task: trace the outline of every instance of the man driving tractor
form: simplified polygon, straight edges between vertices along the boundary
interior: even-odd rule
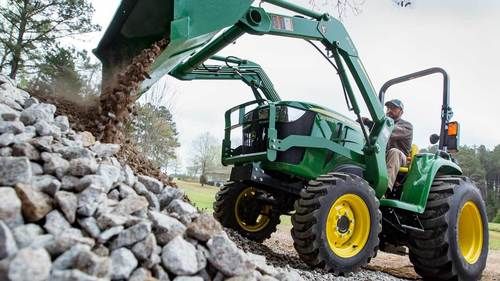
[[[394,120],[395,125],[388,142],[387,147],[386,157],[388,177],[388,188],[392,191],[393,186],[400,167],[406,165],[406,161],[410,153],[413,135],[413,127],[411,123],[405,120],[401,119],[404,111],[404,104],[398,99],[394,99],[384,103],[387,108],[386,115]],[[373,125],[372,121],[365,117],[362,117],[363,123],[369,127]]]

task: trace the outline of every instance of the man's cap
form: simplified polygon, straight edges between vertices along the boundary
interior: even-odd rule
[[[387,101],[385,104],[385,106],[394,106],[400,108],[402,110],[404,110],[404,106],[402,102],[398,99],[392,99],[394,100]]]

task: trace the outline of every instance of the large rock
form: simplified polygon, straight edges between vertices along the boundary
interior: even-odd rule
[[[83,216],[92,216],[95,212],[101,203],[106,200],[106,196],[101,189],[90,186],[80,193],[78,197],[78,204],[77,213]]]
[[[120,149],[120,145],[118,144],[107,144],[99,143],[99,142],[94,145],[91,148],[92,151],[95,152],[98,157],[109,157],[115,155]]]
[[[181,236],[178,236],[173,239],[163,248],[162,255],[162,263],[165,268],[169,271],[177,275],[192,275],[201,270],[206,264],[206,260],[199,259],[195,246],[184,240]]]
[[[40,158],[40,154],[36,148],[32,145],[28,143],[20,143],[12,146],[13,150],[12,155],[17,157],[24,156],[28,157],[28,159],[35,161],[39,160]]]
[[[129,246],[135,244],[135,243],[144,239],[151,233],[151,224],[148,222],[142,222],[123,230],[113,242],[111,246],[112,249],[116,249],[125,246]]]
[[[38,149],[45,152],[50,152],[52,151],[52,147],[51,145],[53,141],[54,138],[51,136],[44,136],[42,137],[34,138],[29,142],[33,145]]]
[[[102,244],[106,243],[109,240],[113,237],[121,233],[124,229],[124,227],[122,226],[114,226],[116,227],[112,227],[100,233],[97,239],[98,242]]]
[[[43,120],[49,122],[53,122],[54,118],[54,115],[56,111],[56,107],[51,104],[39,103],[41,104],[33,104],[28,108],[22,111],[20,119],[25,125],[32,125],[39,121]]]
[[[124,215],[128,215],[136,212],[146,208],[148,207],[148,203],[147,199],[142,196],[135,196],[131,195],[133,196],[129,196],[121,201],[119,203],[114,209],[113,212],[117,214]]]
[[[132,247],[132,251],[138,259],[144,261],[149,259],[153,253],[157,245],[156,244],[156,239],[154,235],[150,234],[143,240],[138,242]]]
[[[69,169],[69,173],[74,176],[83,176],[95,173],[97,169],[98,165],[95,159],[93,158],[77,158],[71,160],[70,163]]]
[[[76,195],[74,193],[70,192],[62,191],[60,191],[55,194],[55,199],[61,210],[64,214],[69,223],[73,223],[75,222],[78,199]]]
[[[138,177],[139,182],[141,182],[149,191],[154,193],[157,194],[161,193],[161,192],[163,188],[163,183],[154,178],[148,176],[140,175]]]
[[[2,220],[12,229],[17,226],[23,224],[23,218],[21,212],[21,200],[18,198],[14,189],[10,187],[0,187],[0,220]]]
[[[8,275],[9,279],[13,281],[43,281],[48,280],[51,266],[51,260],[49,255],[45,249],[41,248],[36,249],[28,248],[24,248],[18,252],[14,259],[10,263]]]
[[[71,147],[65,146],[61,146],[57,147],[54,147],[54,152],[59,153],[66,159],[69,160],[80,158],[94,158],[94,153],[91,151],[87,149],[82,147],[78,147],[70,146]]]
[[[28,246],[39,236],[43,235],[44,233],[43,229],[38,225],[36,224],[25,224],[27,225],[22,225],[15,228],[14,227],[13,234],[19,248],[24,248]]]
[[[111,261],[112,269],[111,277],[113,280],[120,279],[127,279],[137,266],[139,264],[131,251],[125,248],[120,248],[115,250],[111,253],[111,257],[112,263]]]
[[[101,231],[99,227],[95,218],[93,217],[88,217],[79,219],[78,220],[79,225],[91,236],[91,237],[96,238],[100,236]]]
[[[189,215],[197,213],[197,209],[195,207],[188,203],[180,199],[175,199],[168,205],[167,209],[171,212],[177,213],[178,214],[182,216],[185,215]]]
[[[103,281],[108,280],[89,275],[78,270],[72,269],[74,270],[54,270],[51,272],[50,281]]]
[[[151,281],[156,280],[155,278],[154,280],[150,271],[144,268],[138,268],[133,272],[128,280],[129,281]]]
[[[77,139],[81,142],[84,147],[89,147],[95,144],[96,141],[94,136],[89,132],[87,131],[83,131],[85,132],[79,132],[77,135]]]
[[[20,112],[15,110],[8,106],[4,104],[0,103],[0,119],[4,120],[5,121],[14,121],[20,116]]]
[[[17,247],[16,242],[8,226],[1,220],[0,221],[0,260],[7,258],[17,253],[18,248]]]
[[[34,125],[37,135],[42,136],[51,136],[55,138],[56,139],[60,139],[61,137],[61,132],[60,128],[55,125],[44,120],[41,120],[34,124]]]
[[[0,157],[0,186],[13,186],[18,183],[30,183],[32,176],[31,165],[29,159],[26,157]]]
[[[61,180],[61,189],[71,191],[76,189],[76,187],[80,182],[80,178],[68,175],[64,176],[63,176]],[[80,189],[79,191],[81,191]]]
[[[274,277],[280,281],[304,281],[304,279],[294,270],[290,270],[292,271],[283,271],[279,273]]]
[[[67,132],[70,128],[69,120],[67,116],[61,116],[63,115],[55,117],[54,122],[55,125],[63,132]]]
[[[125,182],[128,186],[133,186],[134,184],[137,180],[136,176],[135,176],[133,171],[130,167],[129,165],[125,165],[122,170],[123,178]]]
[[[61,182],[55,177],[51,175],[42,175],[40,176],[34,176],[32,182],[32,187],[39,191],[41,191],[53,197],[58,190],[59,190],[61,186]]]
[[[120,194],[120,198],[123,199],[128,197],[129,196],[137,196],[137,194],[133,188],[125,184],[122,183],[118,185],[118,189]]]
[[[96,174],[101,176],[105,178],[108,182],[108,186],[113,186],[119,179],[121,175],[121,170],[118,168],[112,165],[106,164],[100,164],[97,169],[97,170]]]
[[[157,241],[159,245],[164,245],[166,244],[177,236],[181,235],[185,232],[186,228],[181,222],[174,218],[162,213],[150,211],[148,216],[153,223],[153,232],[155,233]]]
[[[69,229],[71,226],[61,213],[57,210],[54,210],[47,214],[45,221],[44,227],[47,232],[57,237],[58,236]]]
[[[22,133],[25,131],[25,127],[23,123],[18,121],[0,121],[0,134],[9,133],[11,133],[15,135],[18,134]]]
[[[0,147],[6,147],[15,142],[15,137],[13,133],[3,133],[5,134],[0,134]]]
[[[210,254],[208,258],[211,264],[216,268],[227,276],[233,276],[246,274],[254,270],[255,266],[234,243],[228,238],[226,234],[221,234],[213,237],[206,243]]]
[[[90,251],[90,247],[87,245],[77,244],[72,247],[67,251],[62,254],[55,259],[52,265],[52,270],[63,270],[71,268],[73,268],[79,255],[85,251]]]
[[[107,257],[100,257],[89,250],[85,250],[80,252],[77,257],[75,263],[75,268],[81,271],[90,275],[99,277],[103,278],[108,277],[111,267],[111,260]]]
[[[62,178],[66,173],[69,168],[69,162],[61,157],[59,153],[52,153],[44,152],[40,155],[45,162],[43,168],[45,173],[55,175],[59,178]]]
[[[200,241],[205,242],[209,240],[213,236],[222,233],[223,229],[220,223],[211,215],[203,213],[199,216],[191,223],[188,226],[186,231],[187,235],[196,239]]]
[[[87,176],[82,177],[78,183],[75,187],[76,192],[77,191],[81,191],[85,189],[90,186],[93,186],[100,189],[104,192],[107,192],[111,187],[108,180],[104,177],[100,175],[85,175]]]
[[[35,222],[41,219],[52,210],[52,200],[49,196],[42,192],[35,190],[28,185],[18,184],[16,187],[16,192],[18,196],[22,203],[22,211],[24,216],[26,220],[31,222]]]
[[[91,238],[85,237],[82,236],[81,231],[73,228],[66,231],[62,232],[59,236],[55,237],[46,244],[44,246],[51,255],[59,255],[65,252],[75,245],[78,244],[87,245],[91,247],[95,246],[95,240]]]
[[[42,175],[43,173],[43,169],[41,165],[36,162],[31,161],[30,163],[32,171],[32,174],[35,175]]]
[[[203,277],[197,276],[177,276],[177,277],[172,280],[175,281],[203,281],[204,279]],[[245,281],[249,281],[247,280],[245,279]],[[228,278],[227,280],[229,280]]]
[[[173,200],[177,199],[181,199],[184,197],[184,193],[179,189],[175,188],[168,187],[164,188],[159,196],[160,206],[161,209],[163,209],[169,205]]]
[[[106,229],[112,227],[119,226],[124,224],[128,221],[128,217],[113,213],[107,213],[100,215],[97,219],[97,223],[101,230],[102,229]]]

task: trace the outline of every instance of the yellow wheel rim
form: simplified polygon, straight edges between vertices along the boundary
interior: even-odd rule
[[[366,204],[362,198],[354,194],[345,194],[337,199],[332,205],[328,214],[326,225],[326,234],[329,245],[332,251],[338,256],[342,258],[351,258],[358,254],[364,247],[368,240],[370,232],[370,213]]]
[[[248,187],[241,192],[238,196],[235,203],[234,210],[236,219],[241,228],[249,232],[256,232],[260,231],[266,227],[270,221],[269,215],[271,210],[271,206],[269,205],[264,206],[255,220],[250,222],[244,220],[242,217],[241,211],[248,210],[249,204],[255,204],[254,198],[255,198],[257,193],[255,188],[251,187]]]
[[[479,259],[483,245],[483,228],[482,219],[478,208],[475,203],[471,201],[467,201],[460,211],[458,219],[458,242],[461,253],[465,260],[470,264],[474,264]]]

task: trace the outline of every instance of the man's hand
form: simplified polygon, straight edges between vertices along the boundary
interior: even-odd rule
[[[372,122],[369,118],[365,117],[361,117],[363,124],[366,124],[364,125],[371,123]]]
[[[370,128],[373,126],[373,120],[372,122],[369,118],[365,117],[361,117],[361,120],[359,119],[356,120],[357,122]]]

